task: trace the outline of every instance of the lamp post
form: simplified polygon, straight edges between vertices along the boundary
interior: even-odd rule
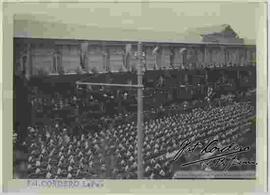
[[[137,175],[138,179],[143,179],[143,171],[144,173],[143,164],[143,151],[142,153],[143,145],[143,136],[144,138],[143,129],[143,82],[142,59],[143,55],[142,48],[142,44],[140,41],[138,44],[138,49],[136,54],[135,54],[138,59],[137,75],[138,81],[137,85],[128,84],[106,83],[97,83],[81,81],[77,81],[76,84],[78,88],[80,86],[78,85],[96,86],[100,86],[121,87],[133,87],[137,88],[137,136],[138,140],[137,145]]]
[[[137,133],[138,137],[137,148],[138,149],[137,153],[138,157],[137,160],[138,168],[137,172],[138,171],[137,175],[138,179],[142,179],[143,177],[143,154],[142,150],[143,146],[143,87],[138,87],[137,90],[137,111],[138,109],[137,116]],[[140,41],[138,44],[138,59],[137,76],[138,81],[137,85],[140,86],[142,86],[143,73],[142,70],[142,44]]]

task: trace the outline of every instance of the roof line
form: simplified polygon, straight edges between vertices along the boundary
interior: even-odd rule
[[[222,43],[204,42],[195,42],[189,41],[191,42],[177,41],[166,41],[148,40],[105,40],[107,39],[101,40],[94,40],[76,39],[57,38],[47,38],[29,37],[20,37],[16,36],[15,39],[35,40],[46,41],[44,40],[59,41],[68,41],[72,42],[76,41],[80,41],[99,42],[118,43],[135,43],[139,42],[153,44],[173,44],[178,45],[176,44],[191,45],[200,45],[225,46],[256,46],[256,44],[252,44],[230,43]]]

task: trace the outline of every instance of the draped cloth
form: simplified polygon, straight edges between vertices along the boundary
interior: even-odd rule
[[[155,70],[158,69],[158,55],[159,47],[157,46],[153,49],[152,54],[154,55],[155,61],[154,68]]]
[[[185,48],[181,48],[179,51],[179,52],[181,56],[181,62],[183,67],[184,65],[184,67],[181,68],[184,68],[185,66],[186,64],[186,57],[187,49]]]
[[[80,58],[80,65],[81,69],[87,71],[88,67],[87,66],[88,57],[87,59],[88,46],[88,42],[83,42],[85,43],[81,43]]]
[[[125,49],[124,59],[124,63],[123,63],[126,70],[131,71],[130,60],[132,45],[130,44],[126,44]]]

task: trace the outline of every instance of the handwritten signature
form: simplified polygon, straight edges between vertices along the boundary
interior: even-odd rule
[[[187,139],[180,144],[180,149],[178,150],[173,158],[174,161],[177,161],[183,154],[187,153],[191,153],[196,151],[199,150],[199,154],[202,156],[206,154],[210,154],[209,156],[195,160],[187,162],[186,162],[180,166],[184,167],[189,166],[194,164],[201,163],[205,166],[220,167],[222,167],[222,169],[227,170],[231,167],[233,166],[250,165],[256,165],[257,163],[253,161],[242,161],[238,160],[236,154],[244,153],[250,151],[250,146],[241,146],[236,143],[233,142],[227,145],[223,146],[220,145],[217,139],[215,139],[206,144],[200,141],[198,141],[194,143]]]

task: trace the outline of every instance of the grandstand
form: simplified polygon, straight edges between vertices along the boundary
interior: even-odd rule
[[[183,164],[220,154],[216,151],[203,153],[199,150],[214,140],[218,140],[216,147],[223,148],[233,143],[239,146],[248,146],[250,150],[237,155],[233,166],[229,167],[229,171],[254,171],[254,178],[256,167],[251,163],[256,161],[255,147],[256,143],[256,49],[255,45],[246,45],[227,24],[222,26],[212,34],[206,33],[201,42],[191,43],[169,42],[142,42],[142,52],[137,52],[137,41],[113,41],[67,40],[23,38],[14,38],[14,89],[15,93],[14,104],[14,146],[17,152],[23,154],[21,159],[16,157],[14,163],[23,162],[27,166],[25,170],[16,169],[21,178],[109,179],[170,179],[175,178],[175,173],[182,171],[223,171],[225,167],[206,164],[205,161],[182,167]],[[185,140],[202,143],[200,149],[184,153],[176,161],[174,157]],[[138,64],[141,65],[142,77],[138,83]],[[143,110],[138,110],[138,102],[142,103]],[[224,39],[234,36],[225,44]],[[137,131],[138,126],[142,126],[142,131]],[[142,166],[142,170],[138,172],[138,166]],[[223,34],[220,40],[218,33]],[[142,132],[142,136],[138,136],[138,132]],[[137,93],[140,89],[144,94]],[[143,159],[138,162],[138,156]],[[211,42],[214,36],[215,41]],[[139,178],[138,173],[142,174]]]

